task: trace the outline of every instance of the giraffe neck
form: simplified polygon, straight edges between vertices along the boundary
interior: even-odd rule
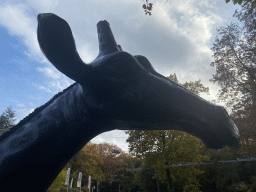
[[[97,135],[103,132],[102,129],[106,123],[101,119],[93,118],[88,112],[83,94],[83,90],[80,84],[77,84],[67,91],[63,93],[30,120],[25,123],[6,138],[0,141],[0,183],[1,187],[6,186],[15,191],[14,187],[17,187],[17,191],[25,187],[31,187],[36,191],[47,191],[45,187],[51,183],[66,164],[84,145]]]

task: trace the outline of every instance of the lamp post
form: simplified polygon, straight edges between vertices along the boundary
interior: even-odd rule
[[[97,192],[98,192],[98,177],[97,179]]]
[[[118,150],[112,150],[111,152],[114,154],[120,154],[120,151]],[[120,181],[119,183],[119,192],[120,192]],[[112,186],[112,185],[111,184],[111,186]]]

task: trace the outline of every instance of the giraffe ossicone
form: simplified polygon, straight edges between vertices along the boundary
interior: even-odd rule
[[[51,63],[60,71],[76,82],[62,92],[56,95],[44,105],[38,108],[12,128],[0,136],[0,182],[1,188],[8,188],[12,191],[17,191],[25,187],[27,191],[46,191],[60,171],[73,156],[88,142],[96,136],[104,132],[116,129],[125,130],[180,130],[200,138],[208,148],[218,149],[227,145],[236,148],[240,146],[238,129],[223,107],[212,104],[155,71],[151,64],[146,57],[139,55],[134,56],[122,50],[121,46],[117,45],[108,21],[101,21],[97,24],[99,44],[99,54],[96,59],[89,64],[85,64],[78,55],[71,29],[66,21],[52,13],[38,14],[38,40],[41,50]]]

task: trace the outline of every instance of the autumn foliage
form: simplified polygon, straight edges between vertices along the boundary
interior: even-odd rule
[[[146,0],[146,4],[143,4],[142,8],[145,9],[145,14],[147,15],[148,13],[150,17],[151,16],[151,12],[149,12],[153,10],[152,9],[153,4],[152,3],[148,3],[148,0]]]

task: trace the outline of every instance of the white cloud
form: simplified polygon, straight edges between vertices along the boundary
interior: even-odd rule
[[[24,117],[20,119],[18,118],[16,119],[15,124],[18,124],[19,123],[21,119],[25,118],[27,116],[35,110],[35,108],[25,108],[21,109],[15,110],[17,115],[17,117]]]
[[[100,137],[96,137],[90,141],[93,143],[97,143],[95,144],[103,143],[106,141],[102,138]]]
[[[59,2],[61,1],[57,0],[43,0],[45,1],[39,0],[35,0],[31,1],[27,1],[27,3],[26,4],[30,6],[28,7],[32,7],[38,10],[39,11],[45,9],[52,9],[56,7],[57,6],[59,6]]]
[[[21,104],[17,104],[18,107],[25,107],[25,106],[22,102]]]
[[[35,58],[40,55],[39,48],[37,40],[36,25],[37,25],[36,20],[36,18],[32,18],[27,12],[29,8],[24,5],[20,3],[15,5],[10,4],[4,5],[0,7],[0,25],[6,28],[8,32],[11,36],[16,36],[21,37],[23,42],[28,49],[30,53],[29,53],[25,50],[26,55],[27,54],[32,54]]]
[[[41,68],[43,67],[38,67],[37,70],[44,73],[45,75],[51,78],[55,79],[59,79],[60,77],[60,73],[57,73],[57,70],[52,67],[47,67]]]
[[[2,1],[0,4],[0,25],[7,29],[8,33],[12,36],[18,37],[26,47],[23,53],[41,63],[37,70],[44,76],[51,80],[50,84],[43,81],[42,85],[34,85],[38,88],[54,94],[59,91],[70,85],[72,81],[56,69],[49,62],[42,53],[37,42],[37,13],[54,13],[64,19],[70,24],[76,43],[79,54],[86,64],[90,62],[98,55],[98,47],[97,30],[96,25],[98,21],[103,20],[109,21],[113,33],[118,44],[122,46],[123,50],[135,55],[143,55],[147,57],[153,65],[155,69],[164,75],[168,75],[171,73],[176,73],[180,82],[190,81],[201,79],[203,84],[210,87],[210,92],[211,96],[202,96],[211,100],[218,91],[218,86],[208,82],[214,72],[214,67],[210,67],[212,52],[209,45],[216,33],[215,28],[223,24],[223,21],[232,17],[234,7],[231,3],[227,4],[223,1],[219,3],[209,0],[168,0],[166,4],[164,0],[152,0],[153,6],[152,16],[145,15],[141,5],[146,2],[135,0],[128,1],[124,0],[102,1],[98,0],[74,1],[42,0],[24,1]],[[122,149],[128,146],[124,140],[120,141],[114,138],[113,142],[116,142]],[[93,139],[99,142],[108,140],[101,135]],[[112,138],[116,136],[116,131],[105,133]]]
[[[48,88],[42,85],[40,85],[32,84],[40,90],[43,90],[50,93],[53,93],[53,91],[52,91]]]
[[[71,85],[70,81],[69,81],[66,79],[61,81],[57,80],[51,82],[51,86],[57,93],[57,89],[58,90],[62,91],[63,90],[69,86]]]

